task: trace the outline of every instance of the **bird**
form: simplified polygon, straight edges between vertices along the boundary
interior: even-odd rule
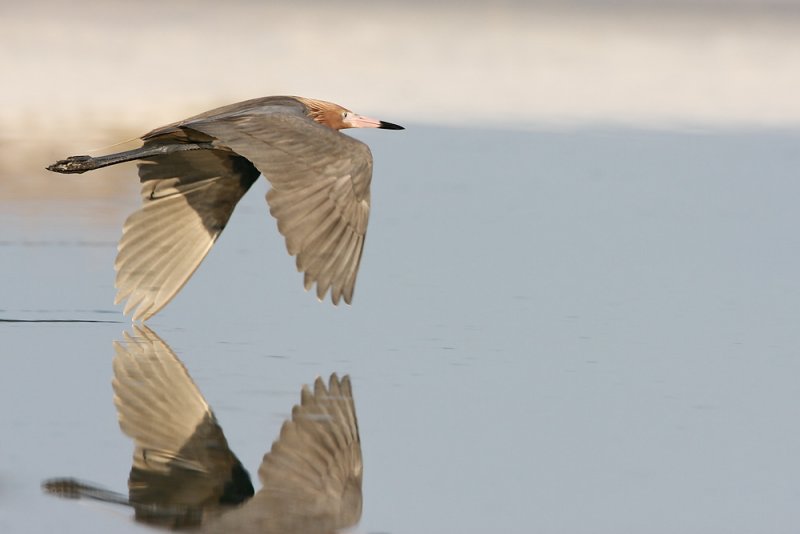
[[[205,532],[326,533],[355,525],[361,518],[363,468],[358,425],[350,377],[331,374],[327,384],[318,376],[312,388],[303,385],[300,403],[293,407],[290,418],[283,422],[279,437],[264,456],[258,472],[263,487],[255,493],[249,474],[232,451],[214,414],[183,364],[165,342],[147,327],[136,325],[132,335],[125,334],[124,342],[115,344],[113,391],[121,430],[135,442],[127,496],[70,477],[45,480],[41,486],[46,493],[67,498],[86,498],[133,507],[137,522],[169,528],[197,527]]]
[[[340,132],[347,128],[405,129],[399,125],[356,114],[336,103],[296,96],[269,96],[227,105],[155,129],[143,135],[141,148],[100,156],[72,156],[47,166],[48,171],[71,174],[137,160],[143,206],[126,219],[115,262],[116,305],[125,300],[123,315],[133,311],[132,320],[144,322],[168,304],[192,276],[226,226],[235,206],[262,173],[270,183],[267,203],[299,272],[304,273],[304,287],[308,292],[316,283],[316,296],[321,302],[329,291],[334,306],[342,300],[351,305],[366,234],[370,208],[370,186],[374,164],[369,146]]]

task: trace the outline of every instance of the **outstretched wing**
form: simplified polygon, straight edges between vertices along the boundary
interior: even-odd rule
[[[317,297],[322,300],[329,290],[334,305],[341,300],[351,303],[365,238],[370,206],[370,185],[372,173],[372,157],[368,147],[359,141],[317,123],[305,115],[302,105],[290,99],[295,105],[287,105],[286,98],[276,100],[257,100],[223,108],[218,113],[202,115],[167,128],[180,128],[202,132],[252,162],[270,182],[272,187],[267,196],[271,214],[277,219],[279,230],[285,238],[288,252],[295,256],[298,270],[304,273],[304,285],[308,291],[315,283]]]
[[[183,524],[199,521],[204,511],[218,507],[222,504],[239,504],[254,494],[249,476],[228,446],[225,436],[214,415],[183,365],[165,343],[150,329],[135,327],[135,336],[126,335],[124,343],[115,343],[114,376],[113,385],[121,430],[136,442],[129,482],[129,500],[137,508],[137,519]]]
[[[349,376],[340,380],[335,374],[330,377],[328,388],[319,377],[315,382],[313,392],[304,386],[301,395],[301,403],[293,408],[292,419],[284,423],[278,440],[273,443],[271,451],[265,455],[258,473],[264,487],[254,497],[240,508],[222,515],[219,520],[206,525],[207,530],[223,532],[244,529],[248,531],[313,534],[330,532],[356,524],[360,518],[362,506],[362,462],[359,433]]]
[[[237,203],[261,173],[244,158],[225,150],[207,150],[175,151],[146,157],[139,165],[139,173],[142,183],[143,207],[126,220],[115,263],[117,295],[114,303],[127,299],[124,314],[136,308],[133,320],[145,320],[163,308],[185,284],[198,267],[226,225]],[[174,132],[146,140],[143,149],[191,141],[184,132]],[[196,140],[208,141],[206,137],[194,132]]]

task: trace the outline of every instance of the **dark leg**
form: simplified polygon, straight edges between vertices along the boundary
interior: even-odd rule
[[[191,150],[213,149],[212,143],[175,143],[150,146],[146,145],[140,148],[108,155],[96,157],[86,155],[74,156],[59,161],[47,167],[47,170],[67,174],[80,173],[124,162],[160,155]]]
[[[75,499],[88,498],[105,502],[130,506],[131,504],[125,495],[107,490],[99,487],[84,483],[72,478],[65,478],[63,479],[51,479],[42,483],[42,489],[47,493],[55,495],[64,498]]]

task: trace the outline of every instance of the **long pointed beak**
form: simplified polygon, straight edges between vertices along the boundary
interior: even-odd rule
[[[346,118],[345,123],[347,127],[356,128],[375,128],[397,130],[403,130],[404,127],[391,123],[359,115],[353,114]]]
[[[378,128],[382,129],[399,130],[403,130],[406,129],[402,126],[392,123],[384,121],[380,121],[379,124]]]

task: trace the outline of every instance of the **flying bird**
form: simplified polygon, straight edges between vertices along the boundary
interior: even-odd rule
[[[359,433],[350,379],[332,374],[327,385],[318,377],[312,388],[302,387],[300,404],[293,406],[291,418],[283,423],[279,436],[263,459],[258,473],[263,487],[255,494],[249,475],[229,446],[217,419],[180,360],[154,332],[144,327],[135,327],[135,336],[126,335],[125,342],[116,344],[113,386],[121,431],[133,439],[135,445],[127,496],[70,478],[46,480],[42,486],[45,492],[68,498],[87,498],[134,507],[136,521],[170,528],[199,527],[206,532],[253,532],[291,534],[325,534],[357,524],[362,512],[362,460]]]
[[[50,165],[47,169],[58,173],[78,173],[136,160],[142,188],[143,206],[125,221],[115,263],[117,292],[115,304],[125,300],[124,314],[134,311],[132,319],[144,321],[162,309],[189,280],[225,227],[236,205],[261,173],[272,185],[266,198],[299,272],[303,272],[306,291],[316,285],[316,296],[322,301],[329,290],[332,303],[351,302],[367,229],[373,161],[369,146],[339,132],[347,128],[376,128],[400,130],[402,126],[362,116],[330,102],[294,96],[268,96],[225,106],[155,129],[141,137],[142,148],[97,157],[73,156]]]

